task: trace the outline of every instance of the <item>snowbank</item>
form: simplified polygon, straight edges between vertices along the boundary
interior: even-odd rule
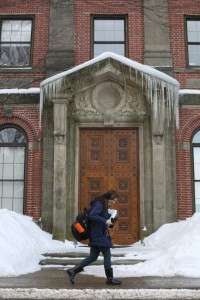
[[[0,209],[0,214],[0,276],[14,276],[34,272],[40,270],[39,262],[41,258],[41,254],[45,252],[65,252],[70,246],[73,247],[73,243],[68,242],[64,243],[57,241],[53,240],[51,235],[43,231],[33,222],[31,217],[26,216],[10,211],[6,209]]]

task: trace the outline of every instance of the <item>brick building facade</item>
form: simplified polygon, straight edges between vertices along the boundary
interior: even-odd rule
[[[191,216],[198,208],[198,142],[193,138],[200,128],[200,2],[195,0],[166,1],[144,0],[105,1],[95,0],[53,0],[37,1],[9,0],[0,3],[1,39],[0,78],[0,137],[1,157],[0,200],[1,208],[6,208],[30,215],[36,220],[42,219],[44,229],[53,233],[54,237],[60,239],[71,236],[67,230],[77,210],[88,204],[86,198],[99,193],[105,188],[116,188],[121,196],[119,207],[121,217],[118,233],[127,236],[126,244],[140,239],[140,229],[146,225],[149,233],[155,230],[162,224]],[[90,167],[81,164],[80,160],[85,159],[81,152],[91,141],[103,141],[107,134],[120,143],[125,142],[124,136],[133,134],[137,156],[133,158],[131,148],[123,153],[123,159],[136,161],[137,179],[133,180],[129,191],[120,192],[120,186],[128,182],[117,164],[108,168],[119,170],[114,177],[95,173],[90,170],[86,179],[83,174]],[[167,115],[162,129],[155,128],[152,105],[147,99],[147,86],[143,82],[143,76],[153,81],[151,71],[145,73],[143,65],[148,65],[162,73],[155,73],[156,82],[164,82],[165,90],[175,84],[166,74],[176,80],[180,85],[179,100],[179,127],[175,126],[173,116],[169,123]],[[129,62],[111,56],[80,66],[105,51],[114,52],[139,63],[138,69],[134,65],[130,67]],[[41,107],[40,92],[44,94],[44,100],[41,124],[40,119]],[[130,191],[132,202],[124,204]],[[108,185],[103,181],[94,180],[94,178],[107,178]],[[12,165],[14,175],[7,175]],[[6,156],[11,149],[12,161]],[[109,153],[112,160],[113,151],[112,146]],[[106,104],[102,102],[101,95],[107,100]],[[104,155],[96,149],[99,158]],[[127,138],[127,145],[134,142]],[[6,192],[8,188],[12,188],[12,192]],[[93,188],[99,184],[99,190]],[[14,157],[21,157],[17,162]],[[93,153],[87,148],[88,153]]]
[[[2,174],[1,191],[1,207],[17,211],[34,217],[34,219],[39,220],[41,216],[42,186],[42,145],[41,143],[42,131],[38,123],[39,111],[38,107],[39,103],[39,83],[46,78],[46,59],[48,47],[49,21],[50,1],[1,1],[0,8],[1,32],[1,55],[0,86],[1,90],[0,99],[1,104],[0,115],[0,123],[2,131],[12,134],[11,133],[13,129],[17,129],[25,133],[27,141],[25,145],[20,145],[24,151],[24,168],[17,177],[18,186],[14,179],[15,175],[7,176]],[[20,58],[23,54],[19,50],[14,51],[17,47],[17,43],[23,41],[18,35],[23,33],[23,29],[19,29],[20,25],[24,29],[27,24],[27,37],[24,33],[24,41],[29,47],[30,52],[27,52],[27,59],[24,65]],[[8,140],[1,139],[1,145],[3,149],[8,149],[5,144],[6,142],[11,143],[16,146],[20,142],[13,143],[15,138]],[[13,43],[13,50],[10,47],[10,55],[6,48],[7,43]],[[17,163],[13,162],[13,166],[17,173]],[[14,192],[6,193],[7,189]],[[6,33],[10,36],[7,41]],[[36,87],[36,89],[28,90],[28,89]],[[7,187],[8,182],[11,186]],[[4,152],[3,157],[7,154]]]

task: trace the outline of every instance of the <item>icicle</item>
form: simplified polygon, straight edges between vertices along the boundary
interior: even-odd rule
[[[57,79],[58,80],[48,82],[45,84],[41,85],[40,94],[40,112],[39,121],[39,125],[41,128],[41,123],[43,107],[45,100],[46,95],[52,99],[54,99],[59,92],[63,83],[64,79],[65,78],[61,77]]]
[[[146,90],[147,100],[149,101],[152,108],[153,116],[156,122],[158,121],[158,115],[159,113],[160,120],[163,125],[164,125],[165,120],[165,116],[167,116],[167,122],[168,126],[173,114],[176,121],[176,125],[177,127],[179,122],[178,111],[179,113],[178,104],[178,86],[176,86],[161,79],[155,77],[151,75],[146,74],[141,71],[140,72],[142,79],[142,86],[141,88],[143,92],[145,90],[144,86],[146,86]],[[165,90],[166,92],[166,106],[165,103]]]
[[[141,73],[142,79],[142,92],[144,92],[144,75],[145,74]]]
[[[129,79],[131,79],[131,76],[132,68],[129,67]]]
[[[165,119],[165,86],[163,82],[161,82],[161,90],[162,104],[162,114],[161,112],[162,115],[161,117],[164,121]]]
[[[42,113],[43,111],[44,95],[44,93],[43,89],[40,89],[40,98],[39,113],[39,127],[41,128]]]

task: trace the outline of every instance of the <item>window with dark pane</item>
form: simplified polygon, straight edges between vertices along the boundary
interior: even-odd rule
[[[115,17],[94,17],[93,20],[93,57],[95,57],[99,55],[104,52],[112,52],[125,56],[126,49],[125,48],[125,18]]]
[[[200,212],[200,130],[198,131],[197,131],[193,137],[192,142],[193,163],[193,181],[194,199],[194,209],[196,212]]]
[[[24,198],[25,176],[25,163],[27,139],[24,133],[20,129],[12,127],[8,127],[0,129],[0,208],[3,208],[23,214],[24,206]]]
[[[25,67],[30,66],[31,51],[32,33],[32,19],[1,19],[1,33],[0,38],[1,36],[0,45],[1,45],[0,52],[0,67]]]
[[[200,18],[195,19],[189,18],[186,23],[187,23],[187,38],[188,56],[188,62],[189,66],[200,66]]]

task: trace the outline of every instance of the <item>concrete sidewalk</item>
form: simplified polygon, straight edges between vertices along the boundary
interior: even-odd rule
[[[139,299],[154,299],[200,299],[200,278],[172,277],[136,277],[121,278],[122,284],[118,286],[110,286],[105,283],[106,279],[101,277],[97,277],[81,274],[77,274],[74,286],[70,282],[64,268],[43,268],[41,271],[16,277],[0,277],[0,299],[72,299],[116,299]]]

